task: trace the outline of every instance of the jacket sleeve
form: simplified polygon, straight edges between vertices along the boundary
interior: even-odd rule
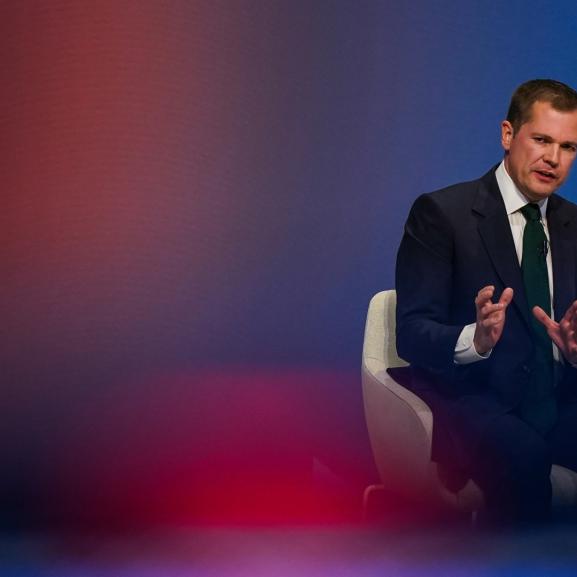
[[[411,209],[397,256],[396,269],[397,313],[397,348],[400,356],[413,365],[440,372],[454,369],[453,355],[456,343],[463,326],[450,325],[451,305],[453,301],[454,229],[433,195],[428,194],[418,198]]]

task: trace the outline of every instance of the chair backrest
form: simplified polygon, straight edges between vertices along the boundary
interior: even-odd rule
[[[432,414],[426,404],[418,397],[395,381],[385,370],[390,367],[407,366],[406,362],[398,357],[395,344],[395,325],[396,291],[390,290],[377,293],[370,301],[367,317],[363,350],[362,381],[365,416],[375,463],[383,484],[394,493],[413,496],[428,497],[436,486],[431,475],[431,462]]]
[[[363,351],[363,361],[369,358],[380,360],[388,367],[398,367],[408,365],[405,361],[398,356],[395,341],[396,319],[395,315],[396,303],[396,290],[387,290],[378,293],[370,300],[365,329]]]

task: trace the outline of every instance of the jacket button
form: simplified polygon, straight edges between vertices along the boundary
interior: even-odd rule
[[[524,373],[529,374],[531,373],[531,369],[530,368],[528,365],[524,364],[521,368]]]

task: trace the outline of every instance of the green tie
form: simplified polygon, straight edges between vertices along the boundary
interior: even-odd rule
[[[531,311],[534,306],[538,305],[549,315],[551,314],[550,293],[546,258],[548,247],[547,239],[540,218],[540,207],[536,204],[528,204],[519,210],[527,220],[523,237],[523,252],[521,265],[526,294],[529,305],[535,351],[532,362],[530,383],[520,408],[522,417],[542,433],[549,431],[555,422],[557,414],[556,402],[554,389],[552,344],[544,326],[535,319]]]

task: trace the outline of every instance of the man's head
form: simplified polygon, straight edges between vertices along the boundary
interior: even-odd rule
[[[505,154],[505,168],[519,189],[530,201],[537,202],[551,195],[566,179],[572,164],[577,154],[577,92],[561,82],[550,80],[532,80],[518,87],[513,95],[506,120],[501,124],[501,138]]]

